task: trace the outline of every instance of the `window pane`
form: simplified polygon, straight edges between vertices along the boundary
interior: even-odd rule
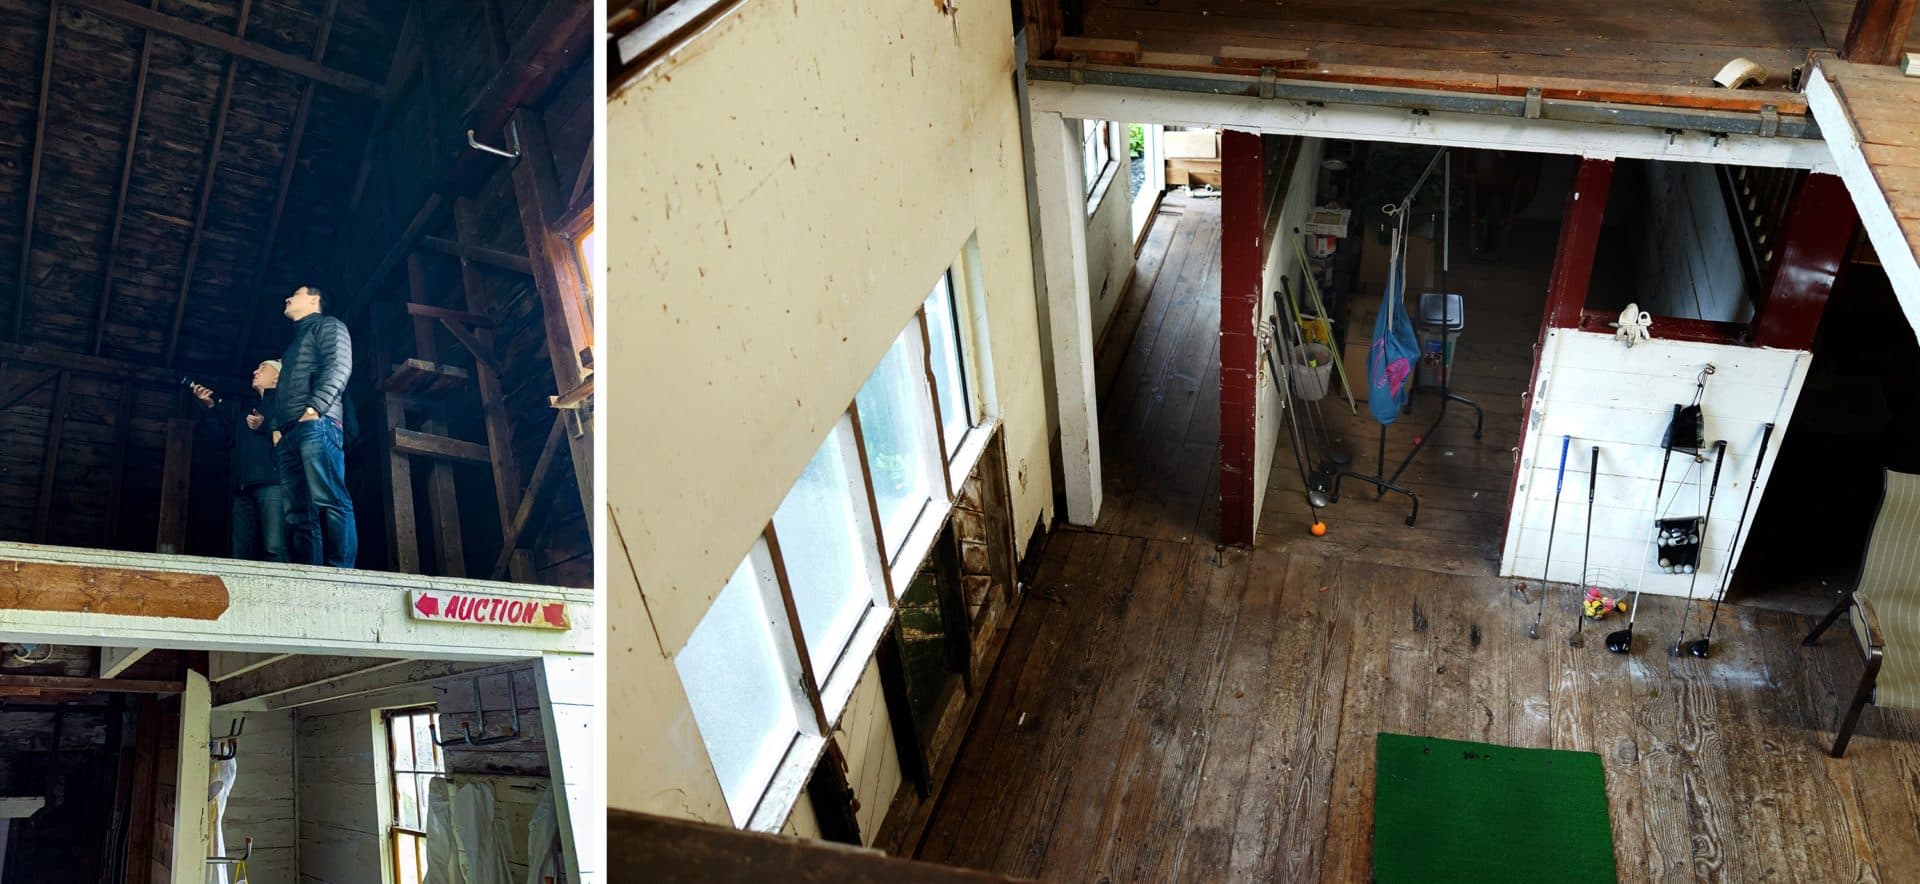
[[[395,776],[396,805],[394,819],[394,824],[406,828],[419,830],[425,828],[417,810],[420,806],[415,775],[404,773]]]
[[[430,711],[417,714],[409,717],[412,727],[415,757],[406,768],[412,770],[439,770],[434,761],[437,754],[430,726],[442,728],[441,739],[452,739],[456,734],[445,732],[445,725],[437,721],[438,711]]]
[[[391,768],[395,771],[412,770],[414,765],[413,742],[411,727],[411,716],[397,715],[389,719],[389,732],[391,747]]]
[[[917,517],[933,495],[939,479],[939,465],[925,372],[922,366],[917,323],[909,323],[856,397],[866,454],[889,557],[897,555]]]
[[[935,377],[947,455],[951,457],[958,449],[965,432],[972,425],[970,404],[960,356],[952,293],[948,276],[943,274],[924,306],[929,342],[932,352],[930,360]]]
[[[414,774],[416,781],[416,794],[418,818],[421,823],[420,829],[425,830],[431,811],[431,784],[440,775],[428,773]]]
[[[832,430],[774,516],[774,524],[800,624],[817,680],[824,686],[834,663],[846,646],[863,613],[872,603],[881,574],[864,493],[854,456],[850,423],[842,422]]]
[[[403,833],[396,833],[394,851],[398,868],[398,884],[415,884],[424,880],[425,869],[417,850],[418,837]]]
[[[700,731],[736,824],[744,824],[770,781],[783,754],[799,732],[793,685],[788,683],[790,644],[776,635],[777,624],[767,608],[760,577],[749,554],[730,579],[675,660]]]

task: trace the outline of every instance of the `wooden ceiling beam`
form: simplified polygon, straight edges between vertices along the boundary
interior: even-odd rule
[[[267,229],[262,242],[258,264],[252,276],[251,290],[256,294],[262,289],[272,258],[304,137],[316,86],[312,80],[304,84],[276,188],[276,194]],[[250,349],[261,310],[256,302],[250,308],[244,308],[240,342],[235,354],[241,368],[254,357]],[[323,61],[340,0],[328,0],[316,36],[311,58],[316,63]]]
[[[39,373],[28,377],[20,381],[0,392],[0,410],[4,410],[62,375],[60,368],[49,368]]]
[[[384,101],[387,93],[382,85],[362,77],[329,67],[299,56],[275,50],[260,44],[122,0],[59,0],[118,20],[219,50],[349,92]]]
[[[220,154],[224,140],[240,57],[236,55],[228,58],[217,102],[212,136],[198,197],[182,274],[181,284],[172,315],[163,364],[170,368],[176,363],[179,335],[189,298]],[[244,39],[252,8],[252,0],[242,0],[236,27],[236,39]]]
[[[107,357],[101,357],[35,346],[26,346],[0,341],[0,359],[31,364],[54,370],[64,369],[94,376],[125,379],[169,387],[177,384],[181,377],[178,373],[137,362]],[[243,389],[247,383],[246,378],[236,375],[196,375],[195,380],[218,389]]]
[[[21,340],[29,292],[28,281],[38,192],[40,184],[52,73],[61,4],[61,0],[50,0],[47,31],[40,79],[34,138],[29,167],[24,223],[21,229],[20,256],[15,289],[16,293],[11,340],[16,343]]]
[[[117,264],[118,249],[140,130],[153,43],[151,29],[143,32],[141,52],[136,74],[136,85],[121,172],[116,194],[102,280],[102,290],[96,315],[90,352],[97,357],[102,352],[106,318],[108,314]],[[159,0],[150,0],[150,8],[157,11]]]

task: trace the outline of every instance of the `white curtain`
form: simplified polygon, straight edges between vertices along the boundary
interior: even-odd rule
[[[491,784],[479,782],[454,785],[442,778],[435,778],[429,788],[428,850],[429,854],[428,884],[510,884],[510,874],[504,845],[496,833],[495,795]]]
[[[211,856],[227,856],[224,833],[224,816],[230,795],[237,777],[237,758],[212,760],[207,799],[209,804],[209,830],[211,841]],[[224,863],[207,863],[205,881],[209,884],[245,884],[245,879],[234,876],[235,866]]]
[[[549,876],[555,881],[564,880],[564,872],[559,866],[559,833],[553,793],[550,788],[542,788],[540,797],[529,821],[527,846],[528,872],[526,884],[542,884]]]

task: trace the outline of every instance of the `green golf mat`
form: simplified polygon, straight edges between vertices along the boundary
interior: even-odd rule
[[[1384,733],[1377,737],[1373,848],[1375,882],[1616,882],[1603,764],[1596,753],[1531,749]]]

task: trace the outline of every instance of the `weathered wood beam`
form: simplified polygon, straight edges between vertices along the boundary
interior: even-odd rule
[[[564,75],[583,60],[591,65],[593,37],[594,4],[580,0],[551,0],[521,32],[520,42],[513,46],[506,60],[470,104],[460,129],[473,129],[485,140],[497,135],[523,109],[542,105]],[[491,172],[495,158],[468,149],[462,144],[452,179],[456,183],[452,192],[466,193],[480,176]],[[528,149],[525,127],[521,127],[523,157]]]
[[[1561,229],[1549,282],[1548,298],[1544,312],[1540,340],[1544,340],[1548,328],[1577,328],[1587,298],[1615,164],[1613,160],[1589,157],[1581,160],[1574,185],[1565,201]]]
[[[349,92],[380,100],[386,98],[386,89],[379,83],[223,32],[122,0],[59,0],[121,21],[218,50]]]
[[[56,381],[54,408],[50,416],[42,465],[41,477],[36,499],[36,512],[33,533],[33,543],[43,543],[46,539],[51,518],[56,474],[69,401],[71,374],[61,370]]]
[[[531,261],[525,256],[431,236],[421,238],[419,244],[422,248],[482,265],[519,274],[528,277],[534,276]]]
[[[1836,175],[1813,173],[1805,177],[1789,203],[1784,222],[1777,236],[1779,256],[1767,293],[1752,321],[1753,343],[1758,346],[1806,350],[1812,346],[1833,286],[1845,263],[1846,255],[1860,226],[1859,217],[1844,182]]]
[[[26,377],[0,392],[0,410],[6,409],[34,392],[47,383],[63,376],[64,372],[57,368],[50,368],[36,374]]]
[[[487,362],[476,364],[476,385],[479,392],[487,435],[499,522],[503,530],[512,522],[521,494],[520,473],[512,439],[512,420],[507,411],[497,364]],[[489,299],[486,279],[478,272],[475,262],[462,256],[460,266],[464,295],[469,314],[484,318]],[[473,200],[467,196],[455,200],[453,208],[456,234],[461,245],[469,244],[478,238],[478,218]],[[529,557],[522,553],[509,552],[512,576],[517,580],[529,580],[531,572]],[[489,323],[472,325],[476,341],[490,352],[494,342]]]
[[[257,706],[274,710],[297,708],[404,690],[411,687],[423,687],[437,680],[489,671],[502,665],[496,661],[410,660],[397,665],[350,675],[300,688],[257,701],[243,701],[239,706],[250,707]]]
[[[54,58],[61,4],[60,0],[50,0],[47,30],[41,70],[33,147],[30,156],[24,221],[21,231],[20,256],[15,289],[16,293],[11,340],[17,343],[21,340],[28,301],[28,284],[38,192],[40,184]]]
[[[223,145],[239,61],[238,56],[228,58],[217,101],[213,128],[182,272],[180,289],[177,295],[167,339],[164,363],[169,369],[175,364],[180,329],[183,321],[192,285],[220,154]],[[252,0],[242,0],[236,27],[236,38],[244,39],[252,9]]]
[[[301,97],[294,119],[276,188],[275,198],[261,246],[257,265],[251,277],[253,292],[262,290],[267,272],[273,261],[273,254],[305,135],[316,84],[310,80],[303,84]],[[251,346],[261,312],[258,304],[253,304],[243,315],[240,345],[234,353],[241,370],[253,357]],[[310,58],[317,63],[323,61],[337,12],[339,0],[328,0],[317,30],[313,49]]]
[[[249,700],[268,698],[337,679],[406,664],[409,659],[313,655],[296,655],[241,675],[219,681],[213,688],[213,705],[221,707]]]
[[[181,693],[185,685],[179,681],[139,680],[82,677],[0,674],[0,688],[26,690],[47,693],[132,693],[165,694]]]
[[[98,649],[99,657],[97,672],[99,678],[110,679],[117,677],[154,650],[149,647],[103,647]]]
[[[209,679],[216,683],[245,674],[289,658],[295,655],[282,653],[252,653],[215,651],[210,654],[209,667]]]
[[[124,483],[126,474],[127,456],[131,441],[131,429],[136,387],[131,383],[122,383],[115,411],[113,448],[110,458],[108,498],[106,504],[105,540],[107,548],[117,548],[124,500]]]
[[[1920,0],[1857,0],[1844,41],[1841,56],[1845,60],[1862,64],[1879,65],[1893,64],[1899,61]]]
[[[109,311],[118,256],[118,249],[144,109],[144,102],[153,44],[153,32],[145,29],[142,36],[142,45],[136,73],[136,83],[119,181],[115,191],[115,200],[106,251],[100,298],[94,322],[90,353],[99,356],[104,345],[105,322]],[[159,0],[150,0],[149,9],[157,12]]]
[[[419,36],[419,7],[409,1],[406,13],[385,80],[386,94],[368,129],[368,135],[361,149],[361,156],[348,202],[346,217],[355,217],[363,199],[378,135],[385,127],[417,67],[413,59],[421,50],[421,40]],[[345,233],[344,228],[336,240]]]
[[[491,572],[492,579],[500,579],[506,572],[513,553],[534,512],[545,507],[551,491],[551,480],[560,447],[565,435],[565,414],[557,414],[534,467],[527,486],[511,521],[504,526],[500,553]]]
[[[0,558],[0,610],[6,610],[11,618],[29,610],[60,615],[85,613],[200,620],[215,620],[228,609],[230,599],[222,579],[212,575],[174,573],[147,569],[53,564]]]
[[[497,375],[499,371],[490,345],[482,342],[471,327],[457,320],[441,317],[439,323],[474,356],[477,370],[483,370]]]
[[[484,464],[488,463],[488,446],[430,433],[412,430],[401,427],[393,427],[393,445],[396,451],[444,459]]]
[[[156,551],[163,553],[179,553],[185,550],[193,438],[196,423],[189,419],[173,418],[168,421],[165,439],[156,545]]]
[[[108,378],[115,378],[172,387],[178,384],[180,374],[130,360],[95,356],[37,346],[27,346],[0,341],[0,359]],[[247,385],[245,377],[209,374],[195,379],[219,389],[241,389]]]
[[[407,399],[389,392],[384,397],[380,414],[384,426],[377,437],[383,481],[387,496],[387,505],[382,511],[389,549],[389,566],[392,570],[412,574],[420,573],[420,565],[416,510],[413,489],[411,457],[395,445],[395,433],[406,428]],[[393,365],[393,347],[390,336],[378,316],[368,322],[373,338],[374,364],[380,366]]]
[[[410,303],[406,304],[406,312],[412,316],[446,321],[479,328],[491,328],[493,324],[491,318],[482,313],[466,310],[460,310],[428,304]]]
[[[584,211],[593,204],[594,198],[592,185],[595,155],[594,145],[590,141],[576,172],[570,195],[566,201],[567,211],[572,214]]]
[[[407,226],[383,255],[370,273],[345,293],[343,309],[332,312],[344,319],[351,319],[372,299],[372,295],[408,254],[412,252],[431,224],[444,203],[444,196],[438,192],[428,196]]]

